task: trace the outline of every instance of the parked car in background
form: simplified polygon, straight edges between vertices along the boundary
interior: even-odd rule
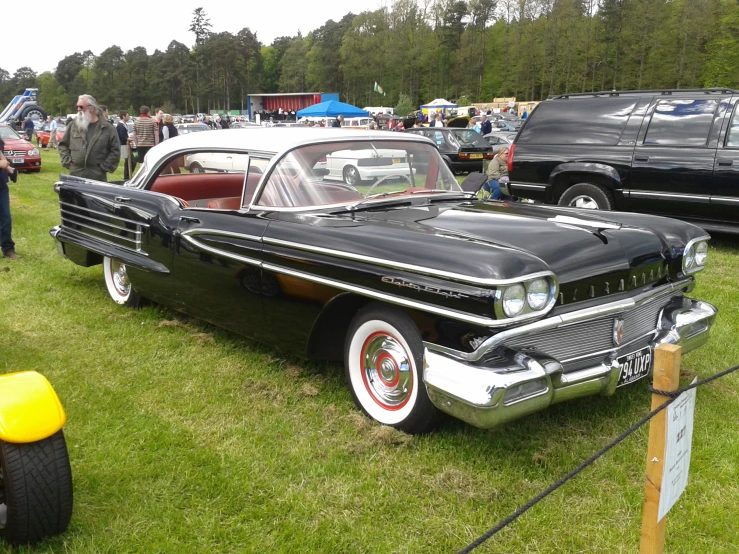
[[[665,343],[680,344],[685,352],[704,344],[717,314],[715,307],[688,296],[707,260],[707,237],[702,229],[685,222],[639,214],[598,212],[533,204],[478,200],[462,190],[432,141],[418,134],[320,129],[264,129],[190,134],[152,147],[136,177],[122,187],[63,175],[53,188],[59,195],[61,223],[50,231],[61,254],[82,267],[101,265],[108,294],[119,305],[135,307],[145,298],[295,353],[316,359],[343,360],[348,387],[358,407],[376,421],[414,434],[430,430],[441,410],[479,427],[488,427],[544,409],[551,404],[588,395],[610,395],[652,372],[655,346]],[[353,186],[327,179],[326,161],[347,152],[393,170],[374,182]],[[170,174],[169,169],[186,155],[231,155],[234,169],[208,174]],[[363,152],[384,153],[376,158],[361,156]]]
[[[51,134],[48,128],[48,123],[41,130],[36,131],[37,141],[37,145],[40,147],[47,147],[50,140]],[[66,131],[66,127],[63,123],[58,123],[56,133],[57,142],[61,141]]]
[[[510,146],[515,141],[516,133],[497,132],[493,132],[488,134],[483,137],[493,148],[493,152],[496,153],[501,146],[505,146],[510,148]]]
[[[184,135],[186,134],[211,130],[206,124],[202,123],[184,123],[175,125],[179,135]]]
[[[326,156],[325,162],[321,162],[315,166],[326,170],[324,180],[338,180],[354,187],[361,184],[369,183],[401,173],[407,174],[410,170],[405,150],[381,149],[354,149],[333,151]]]
[[[739,233],[739,116],[739,91],[730,89],[689,90],[623,91],[562,95],[542,102],[535,108],[518,134],[508,161],[511,193],[548,203],[605,210],[618,209],[671,216],[694,222],[706,229]]]
[[[3,153],[13,167],[20,171],[36,172],[40,172],[42,165],[40,153],[37,147],[20,135],[6,124],[0,124],[0,137],[4,143],[4,148]]]
[[[444,159],[454,173],[471,172],[481,172],[483,168],[483,160],[491,160],[494,154],[492,146],[478,133],[472,129],[452,128],[414,128],[406,130],[407,133],[417,134],[431,139],[437,146]]]
[[[522,124],[523,123],[519,121],[507,120],[503,119],[499,119],[492,122],[492,132],[511,132],[515,133]]]

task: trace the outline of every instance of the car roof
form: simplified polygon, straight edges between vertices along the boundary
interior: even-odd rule
[[[349,130],[345,128],[298,128],[256,127],[250,128],[220,130],[204,133],[190,133],[167,140],[152,148],[147,155],[149,166],[155,165],[160,159],[180,150],[207,149],[212,148],[226,150],[243,148],[266,153],[279,153],[301,146],[320,142],[361,141],[414,141],[430,143],[429,138],[385,131]]]

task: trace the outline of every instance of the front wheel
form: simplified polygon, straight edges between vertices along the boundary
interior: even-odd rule
[[[608,210],[612,210],[614,206],[613,198],[609,190],[600,185],[587,183],[580,183],[570,187],[563,193],[558,202],[559,206],[566,206],[587,209]]]
[[[357,168],[353,166],[349,165],[344,168],[343,173],[343,179],[346,184],[350,186],[355,187],[363,183],[359,172]]]
[[[346,378],[356,405],[366,414],[380,423],[391,426],[408,433],[417,434],[430,431],[436,423],[439,414],[429,398],[423,380],[423,344],[416,326],[408,316],[396,309],[377,304],[371,304],[360,311],[354,318],[348,330],[345,347],[345,368]]]
[[[139,294],[134,291],[125,265],[119,261],[108,257],[104,257],[103,266],[106,286],[108,293],[112,300],[118,304],[130,307],[138,307],[141,303],[141,298]]]
[[[2,472],[0,482],[0,536],[11,544],[22,544],[36,542],[46,537],[61,533],[66,530],[71,518],[73,502],[72,477],[67,448],[62,430],[47,438],[31,443],[16,444],[0,441],[0,467]]]

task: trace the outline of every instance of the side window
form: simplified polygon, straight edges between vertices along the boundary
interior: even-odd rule
[[[189,207],[217,209],[241,209],[243,188],[250,183],[248,177],[254,180],[254,190],[262,175],[257,164],[252,169],[248,153],[210,151],[204,150],[183,155],[173,156],[163,165],[147,187],[151,191],[169,195],[183,201]]]
[[[727,147],[732,147],[736,148],[739,147],[739,101],[735,107],[727,137],[726,144]]]
[[[692,146],[698,147],[706,145],[718,104],[718,100],[700,99],[674,99],[660,101],[655,107],[644,142],[647,145]]]

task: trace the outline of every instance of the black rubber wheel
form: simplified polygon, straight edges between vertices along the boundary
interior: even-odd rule
[[[363,183],[357,168],[351,165],[346,165],[343,170],[343,177],[344,183],[350,186],[354,187]]]
[[[205,173],[205,171],[201,165],[197,163],[192,163],[189,169],[190,173],[199,174]]]
[[[136,309],[142,305],[142,299],[139,294],[135,291],[129,278],[125,264],[117,260],[108,257],[104,257],[103,266],[106,288],[111,299],[118,304]]]
[[[27,115],[34,119],[41,121],[46,121],[48,117],[46,111],[42,108],[36,105],[33,105],[24,107],[19,117],[19,121],[23,121]]]
[[[358,408],[371,418],[381,423],[411,434],[425,433],[433,429],[439,418],[439,413],[429,398],[423,380],[423,343],[417,327],[407,315],[393,307],[373,303],[359,311],[350,324],[345,343],[345,374],[354,401]]]
[[[563,193],[559,199],[558,204],[562,206],[574,207],[586,209],[612,210],[614,206],[613,196],[609,190],[600,185],[588,183],[580,183],[570,187]]]
[[[11,544],[23,544],[36,542],[46,537],[64,532],[70,522],[73,504],[72,477],[67,448],[62,430],[49,437],[33,443],[16,444],[0,441],[0,467],[2,471],[0,491],[0,536]]]

